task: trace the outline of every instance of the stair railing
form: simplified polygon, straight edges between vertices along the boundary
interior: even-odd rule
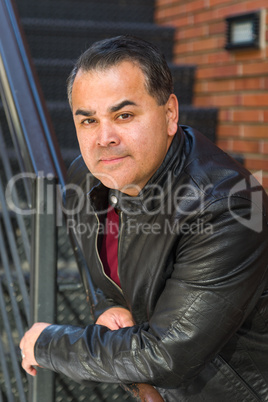
[[[0,0],[0,164],[0,252],[1,256],[0,285],[0,400],[14,401],[49,402],[54,401],[54,373],[42,369],[35,378],[28,381],[20,365],[19,341],[25,330],[35,321],[55,322],[56,300],[56,270],[57,260],[56,256],[57,240],[57,183],[64,184],[65,169],[57,145],[52,127],[31,61],[14,3],[10,0]]]

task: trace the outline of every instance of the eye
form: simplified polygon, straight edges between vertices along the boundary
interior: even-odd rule
[[[126,120],[133,117],[133,115],[129,113],[123,113],[119,115],[118,118],[120,120]]]
[[[90,125],[96,122],[96,120],[92,118],[89,118],[82,120],[80,124],[83,125]]]

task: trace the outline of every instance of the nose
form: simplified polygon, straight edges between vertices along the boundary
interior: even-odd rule
[[[115,128],[112,124],[106,122],[102,122],[99,128],[97,139],[97,145],[103,147],[114,146],[119,144],[120,140]]]

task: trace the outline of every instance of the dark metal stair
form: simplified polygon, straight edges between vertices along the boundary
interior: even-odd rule
[[[43,0],[39,1],[33,0],[18,0],[19,11],[21,16],[36,18],[52,18],[83,20],[116,22],[120,21],[127,22],[153,23],[154,15],[154,0],[81,0]]]
[[[141,37],[151,42],[156,44],[165,55],[168,60],[171,60],[172,56],[173,41],[174,29],[170,27],[164,28],[151,23],[118,22],[104,22],[89,20],[73,20],[49,19],[23,18],[22,21],[27,38],[31,51],[33,57],[52,58],[68,58],[75,59],[88,47],[96,41],[115,36],[124,34],[128,34]]]

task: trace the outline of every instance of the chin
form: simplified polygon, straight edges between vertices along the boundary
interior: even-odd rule
[[[95,174],[93,173],[94,176],[101,181],[104,186],[111,189],[120,190],[121,187],[119,181],[118,183],[117,179],[110,175],[106,173],[97,173]]]

